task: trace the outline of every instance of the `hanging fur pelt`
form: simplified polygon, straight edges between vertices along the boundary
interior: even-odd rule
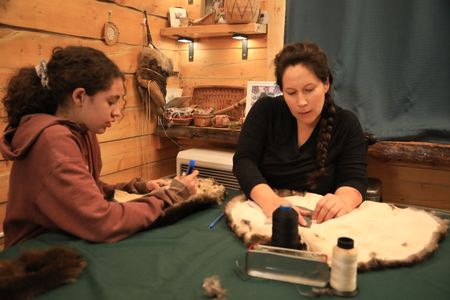
[[[83,257],[72,249],[59,247],[53,247],[55,248],[26,250],[17,258],[13,260],[0,260],[0,299],[19,300],[25,300],[32,299],[41,294],[58,286],[75,281],[79,274],[86,267],[86,262]]]
[[[167,79],[168,77],[177,74],[173,72],[173,64],[170,58],[166,57],[160,50],[148,47],[144,47],[140,55],[138,65],[137,74],[136,72],[139,93],[144,103],[147,117],[153,116],[161,116],[164,110],[165,102]]]

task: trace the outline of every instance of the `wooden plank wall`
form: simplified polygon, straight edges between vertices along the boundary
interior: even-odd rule
[[[183,94],[191,96],[194,86],[215,85],[229,85],[246,87],[248,80],[266,80],[267,64],[267,35],[251,35],[248,41],[248,60],[242,60],[242,50],[240,41],[227,37],[215,37],[198,39],[194,41],[194,62],[188,62],[188,45],[181,43],[177,43],[179,54],[180,80],[180,84],[183,89]],[[260,9],[267,9],[267,0],[260,0]]]
[[[174,144],[153,136],[156,124],[155,120],[146,120],[143,111],[143,105],[138,96],[134,80],[138,56],[145,43],[145,28],[143,24],[143,10],[147,11],[154,43],[167,55],[174,60],[174,65],[178,67],[178,50],[174,41],[160,38],[159,34],[160,28],[168,26],[167,15],[168,7],[178,5],[182,1],[132,0],[100,1],[90,0],[66,1],[62,0],[16,0],[12,1],[0,1],[0,98],[4,97],[8,80],[20,67],[36,65],[41,59],[48,59],[54,46],[80,45],[88,46],[102,50],[116,63],[125,74],[128,93],[124,118],[105,133],[99,136],[103,158],[102,180],[112,183],[126,181],[135,176],[141,176],[145,178],[157,178],[175,173],[175,159],[178,149]],[[7,197],[8,181],[11,163],[6,161],[0,155],[0,224],[3,223]],[[112,46],[106,45],[101,38],[103,26],[108,19],[108,12],[112,12],[112,22],[120,29],[119,43]],[[6,126],[6,115],[4,109],[0,104],[0,131],[3,132]],[[169,86],[179,87],[179,79],[171,77],[169,81]],[[196,1],[192,8],[194,14],[201,1]]]
[[[382,185],[383,202],[391,202],[404,204],[438,208],[450,211],[450,170],[449,166],[431,166],[426,164],[414,163],[416,164],[391,161],[388,162],[379,160],[368,157],[368,173],[370,177],[381,179]]]

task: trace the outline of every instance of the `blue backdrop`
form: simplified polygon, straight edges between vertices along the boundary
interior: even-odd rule
[[[323,0],[287,0],[285,43],[301,41],[308,41],[317,43],[327,52],[335,79],[334,90],[336,104],[353,111],[357,114],[365,131],[372,133],[381,140],[423,140],[450,143],[450,98],[449,94],[450,70],[450,0],[345,0],[333,1]]]

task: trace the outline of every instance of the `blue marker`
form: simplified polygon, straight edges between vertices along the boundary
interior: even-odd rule
[[[195,165],[196,161],[194,160],[190,160],[189,163],[188,170],[187,168],[186,175],[187,175],[191,174],[195,167]]]
[[[209,229],[214,229],[215,227],[219,222],[225,215],[226,214],[222,213],[214,219],[209,225],[209,227],[208,225]]]

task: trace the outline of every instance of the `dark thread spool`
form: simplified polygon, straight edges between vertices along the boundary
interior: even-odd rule
[[[300,249],[300,237],[298,231],[298,213],[289,205],[283,204],[274,211],[272,219],[272,246],[296,249]]]

